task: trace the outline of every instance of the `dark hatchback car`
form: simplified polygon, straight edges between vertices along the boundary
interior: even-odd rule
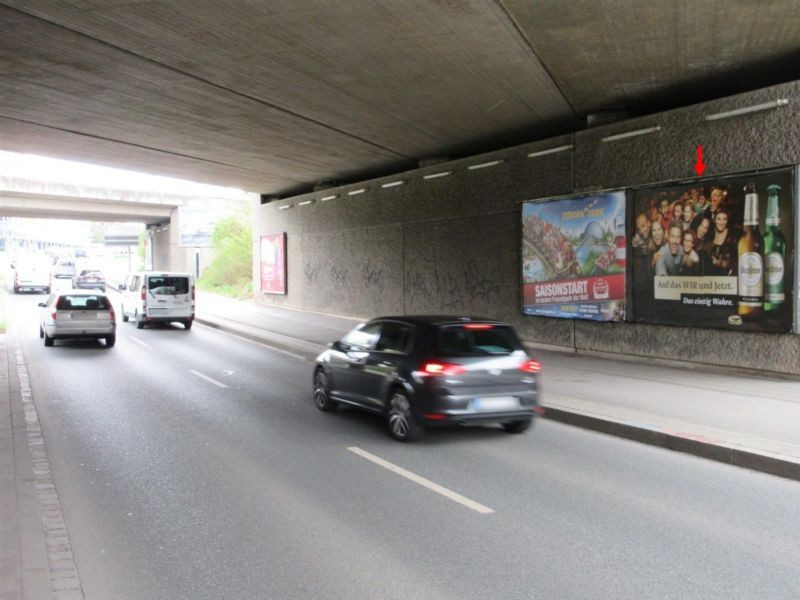
[[[539,403],[539,362],[529,356],[512,327],[506,323],[487,319],[452,316],[380,317],[358,326],[317,358],[314,371],[314,403],[320,410],[331,411],[342,405],[350,405],[382,415],[386,419],[390,435],[403,442],[419,437],[426,427],[475,423],[500,423],[509,433],[521,433],[529,428],[534,417],[543,412]]]

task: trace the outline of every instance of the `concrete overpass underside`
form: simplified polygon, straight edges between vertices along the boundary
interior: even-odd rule
[[[98,221],[105,222],[141,222],[151,226],[169,222],[175,207],[161,204],[149,204],[130,201],[75,198],[42,194],[30,194],[0,191],[0,216]]]

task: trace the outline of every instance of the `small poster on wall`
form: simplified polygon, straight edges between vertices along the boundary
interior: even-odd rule
[[[260,250],[261,292],[265,294],[286,294],[286,232],[274,234],[265,235],[261,236]]]
[[[635,231],[632,241],[632,282],[635,321],[751,331],[789,332],[792,325],[792,295],[794,230],[793,169],[769,171],[638,190],[634,191],[634,219]]]
[[[621,321],[624,317],[626,286],[626,255],[627,243],[625,229],[626,197],[623,191],[524,203],[522,210],[523,231],[522,242],[523,313],[532,315],[605,321]]]

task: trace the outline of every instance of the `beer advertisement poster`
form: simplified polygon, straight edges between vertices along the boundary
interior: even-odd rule
[[[792,168],[703,180],[692,183],[634,190],[634,223],[631,245],[633,311],[634,321],[748,331],[790,332],[792,324],[792,297],[794,230],[794,189]]]
[[[286,294],[286,234],[282,233],[261,235],[260,253],[261,289],[262,293],[277,294]]]
[[[531,315],[604,321],[623,321],[626,291],[626,252],[627,246],[625,229],[626,197],[624,192],[611,192],[585,196],[523,203],[522,212],[523,231],[522,248],[523,313]]]

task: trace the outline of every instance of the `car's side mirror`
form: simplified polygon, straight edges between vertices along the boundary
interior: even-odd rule
[[[338,340],[334,342],[328,342],[327,347],[334,350],[339,351],[341,350],[341,344]]]
[[[123,283],[124,284],[120,284],[118,287],[119,290],[122,291],[126,290],[126,285]]]
[[[41,302],[37,304],[39,305],[38,306],[43,308],[46,307],[46,303],[45,302]]]

